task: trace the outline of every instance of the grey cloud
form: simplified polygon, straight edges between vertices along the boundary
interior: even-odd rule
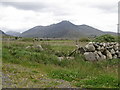
[[[33,2],[2,2],[0,3],[4,6],[10,6],[14,7],[18,9],[29,10],[41,10],[48,7],[49,6],[44,3],[38,2],[39,3]]]
[[[10,6],[14,7],[18,9],[27,10],[37,11],[42,12],[54,12],[52,13],[56,16],[60,16],[69,15],[70,13],[64,9],[59,7],[60,6],[53,5],[49,3],[37,2],[2,2],[0,3],[4,6]]]

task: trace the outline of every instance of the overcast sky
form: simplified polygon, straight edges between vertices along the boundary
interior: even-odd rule
[[[96,28],[104,31],[108,31],[117,32],[118,14],[118,1],[120,0],[1,0],[0,3],[0,29],[4,31],[9,31],[9,30],[22,32],[27,30],[35,26],[42,25],[44,26],[59,22],[63,20],[67,20],[77,25],[86,24],[92,26]]]

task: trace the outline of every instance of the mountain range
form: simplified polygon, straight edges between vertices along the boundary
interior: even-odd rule
[[[2,36],[8,35],[13,36],[28,37],[33,37],[48,38],[75,38],[86,37],[90,37],[97,36],[105,34],[117,35],[117,33],[111,32],[105,32],[101,30],[95,28],[84,24],[82,25],[76,25],[68,21],[62,21],[56,24],[52,24],[47,26],[36,26],[22,33],[21,33],[14,31],[8,31],[5,33],[1,30],[0,29],[0,34],[4,35]]]
[[[104,32],[100,30],[84,24],[82,25],[76,25],[68,21],[62,21],[56,24],[54,24],[47,26],[36,26],[26,31],[19,35],[22,37],[33,37],[48,38],[76,38],[88,36],[87,37],[93,36],[97,36],[105,34],[111,34],[115,35],[117,33],[111,32]]]
[[[19,36],[21,33],[20,32],[12,31],[6,31],[8,32],[4,32],[8,35],[15,36]]]

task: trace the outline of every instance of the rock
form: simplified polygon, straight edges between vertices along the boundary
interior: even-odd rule
[[[91,61],[96,61],[96,57],[95,59],[96,55],[92,52],[85,52],[84,55],[86,60]]]
[[[118,46],[116,45],[114,45],[113,48],[115,51],[118,50]]]
[[[113,56],[115,54],[115,50],[113,49],[111,49],[110,52]]]
[[[93,44],[95,48],[98,48],[100,46],[95,43]]]
[[[116,59],[117,57],[117,55],[114,55],[113,58]]]
[[[27,46],[26,49],[32,48],[31,47],[31,46]]]
[[[89,44],[84,47],[88,50],[86,51],[93,52],[95,51],[95,48],[93,44]]]
[[[99,51],[97,52],[99,56],[98,60],[105,60],[106,58],[106,56],[104,55]]]
[[[120,49],[119,51],[120,48],[118,46],[120,45],[116,42],[110,42],[104,43],[94,42],[90,42],[84,47],[86,48],[80,48],[81,53],[84,53],[85,59],[89,61],[103,60],[108,59],[116,58],[120,58],[120,51],[119,53]]]
[[[118,52],[117,55],[118,58],[120,58],[120,52]]]
[[[99,58],[99,55],[98,55],[97,51],[94,52],[96,60],[100,59]]]
[[[101,52],[103,52],[105,48],[102,46],[100,49]]]
[[[83,54],[86,52],[85,48],[81,47],[78,49],[82,55]]]
[[[103,47],[107,46],[106,45],[106,43],[103,43]]]
[[[101,46],[103,46],[103,43],[98,44]]]
[[[68,59],[74,59],[74,57],[65,57]]]
[[[100,56],[104,55],[99,51],[97,52],[99,56]]]
[[[112,55],[107,49],[106,51],[106,55],[107,59],[112,59]]]
[[[104,56],[103,54],[101,57],[102,60],[105,60],[106,58],[105,54]]]
[[[38,49],[42,51],[43,51],[43,49],[41,45],[38,45],[34,47]]]
[[[99,45],[98,48],[95,50],[100,51],[101,49],[101,47]]]
[[[98,59],[98,61],[103,60],[107,59],[106,58],[106,56],[105,55],[101,55]]]
[[[61,61],[65,58],[63,57],[58,57],[58,60]]]

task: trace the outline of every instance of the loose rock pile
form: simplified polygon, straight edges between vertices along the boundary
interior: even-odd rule
[[[105,43],[91,42],[90,42],[84,47],[81,47],[80,50],[80,52],[84,55],[86,60],[90,61],[94,61],[103,60],[107,59],[120,58],[120,51],[119,53],[120,49],[119,48],[118,49],[119,45],[117,42]]]

